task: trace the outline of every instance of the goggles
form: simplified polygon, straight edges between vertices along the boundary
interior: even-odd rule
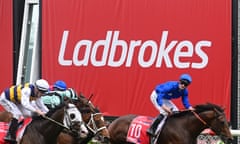
[[[180,84],[184,85],[186,88],[190,83],[186,80],[180,80]]]

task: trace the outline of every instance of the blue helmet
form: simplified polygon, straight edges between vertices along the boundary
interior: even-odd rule
[[[67,89],[67,86],[65,82],[61,80],[59,80],[55,82],[53,86],[54,89],[62,90],[63,91]]]
[[[189,83],[189,85],[192,81],[192,79],[190,75],[188,74],[183,74],[181,75],[179,80],[181,81],[182,80],[187,80]]]

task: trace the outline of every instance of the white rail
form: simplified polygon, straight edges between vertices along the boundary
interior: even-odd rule
[[[240,130],[234,130],[232,129],[230,130],[232,135],[235,136],[240,136]]]

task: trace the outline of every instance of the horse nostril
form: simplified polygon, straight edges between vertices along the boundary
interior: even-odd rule
[[[233,143],[233,139],[229,138],[227,141],[227,144],[232,144]]]
[[[109,137],[104,137],[104,143],[109,143]]]

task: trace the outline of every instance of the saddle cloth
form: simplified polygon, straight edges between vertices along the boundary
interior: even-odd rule
[[[149,128],[152,123],[153,119],[152,117],[144,116],[138,116],[134,119],[133,119],[129,127],[127,136],[126,141],[129,142],[137,144],[148,144],[149,142],[149,137],[146,132],[148,128]]]
[[[4,141],[4,137],[5,137],[9,127],[9,123],[7,122],[0,122],[0,144],[8,144],[8,143]],[[23,133],[26,127],[31,121],[33,119],[29,118],[25,118],[27,119],[24,119],[23,123],[19,126],[17,133],[17,139],[16,139],[17,141],[21,139]]]

